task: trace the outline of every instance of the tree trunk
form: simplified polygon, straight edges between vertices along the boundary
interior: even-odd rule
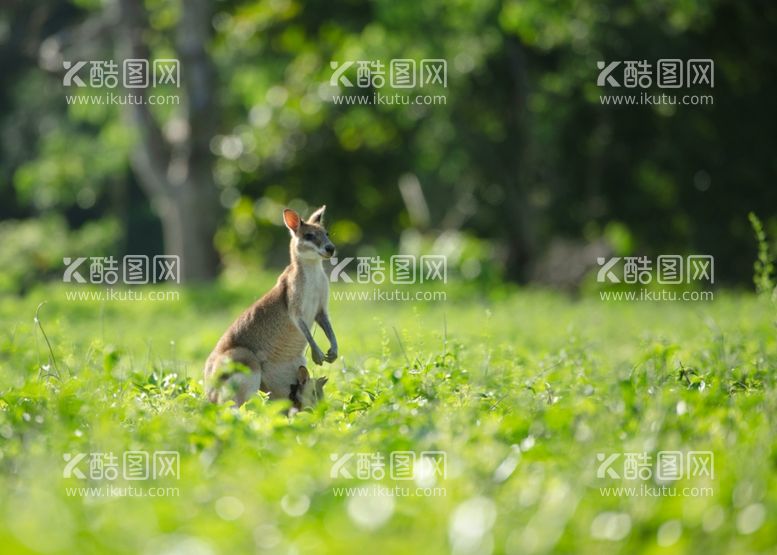
[[[219,261],[213,242],[221,215],[221,208],[213,176],[214,157],[209,148],[210,142],[217,129],[218,116],[215,98],[216,84],[215,70],[206,50],[211,38],[211,3],[207,0],[188,0],[178,26],[176,46],[180,67],[180,86],[178,94],[185,93],[182,103],[185,107],[185,133],[173,143],[167,141],[147,104],[145,89],[133,89],[126,91],[135,97],[127,113],[132,125],[139,131],[139,141],[131,160],[131,165],[141,187],[161,218],[166,255],[179,255],[181,282],[210,281],[218,275]],[[144,38],[149,32],[148,18],[141,0],[120,0],[120,27],[122,31],[124,58],[151,59],[150,52]]]
[[[216,232],[221,213],[218,202],[209,191],[203,191],[196,183],[184,182],[173,195],[159,200],[158,204],[162,226],[166,254],[179,256],[181,264],[181,280],[188,282],[210,281],[217,276],[219,265],[219,258],[213,244],[213,239]],[[210,188],[215,192],[215,186]]]
[[[506,263],[506,270],[509,278],[524,282],[528,280],[530,267],[533,262],[537,248],[537,216],[529,195],[531,180],[530,164],[531,136],[527,133],[529,112],[527,108],[528,88],[526,70],[526,62],[523,46],[517,38],[511,37],[505,41],[512,84],[514,102],[508,106],[505,116],[512,135],[518,138],[516,142],[510,144],[517,147],[518,155],[513,154],[506,160],[512,160],[512,164],[506,164],[507,172],[505,176],[506,188],[506,201],[502,205],[508,251]]]

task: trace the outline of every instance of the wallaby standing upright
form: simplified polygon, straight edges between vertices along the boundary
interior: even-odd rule
[[[324,361],[333,362],[338,356],[337,341],[328,316],[328,279],[321,262],[335,254],[335,248],[323,226],[323,218],[326,206],[322,206],[305,221],[293,210],[284,209],[283,220],[291,235],[290,250],[291,263],[279,277],[274,287],[239,316],[220,339],[208,359],[204,370],[206,393],[211,401],[220,403],[232,398],[239,406],[259,390],[267,392],[271,399],[291,399],[295,402],[313,403],[321,396],[326,379],[310,380],[305,365],[304,346],[310,345],[313,361],[320,366]],[[326,355],[315,341],[311,331],[315,321],[322,329],[331,345]],[[235,369],[229,362],[243,364],[251,371],[247,374]]]

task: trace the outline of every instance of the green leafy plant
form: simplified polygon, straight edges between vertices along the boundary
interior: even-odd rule
[[[486,553],[548,553],[638,553],[654,551],[661,527],[682,528],[672,547],[678,553],[715,554],[768,551],[777,536],[777,525],[766,517],[777,505],[770,451],[775,443],[777,340],[772,330],[773,309],[753,296],[718,291],[714,304],[648,303],[603,305],[597,296],[575,299],[538,291],[510,290],[498,298],[474,298],[468,284],[447,283],[448,302],[330,302],[330,309],[341,345],[341,358],[333,365],[309,367],[314,375],[330,377],[322,403],[289,419],[286,404],[258,395],[239,409],[210,403],[203,396],[202,366],[222,330],[275,276],[257,275],[250,284],[181,289],[180,301],[76,302],[66,299],[72,284],[43,285],[30,294],[0,296],[0,514],[0,536],[6,553],[278,553]],[[656,484],[597,477],[598,453],[647,452],[654,464],[658,451],[713,451],[715,478],[685,477],[671,487],[713,488],[708,496],[607,496],[600,488]],[[91,453],[170,452],[179,453],[180,477],[137,481],[94,479],[63,475],[68,457]],[[391,452],[445,452],[448,475],[394,481],[389,473]],[[614,514],[630,523],[618,541],[593,536],[591,531]],[[363,477],[357,470],[360,455],[385,463],[385,476]],[[146,492],[151,488],[175,488],[164,495],[107,496],[108,486]],[[333,472],[333,459],[354,452],[351,478]],[[376,487],[411,489],[411,495],[374,495]],[[39,370],[54,359],[59,373],[59,380]],[[91,466],[86,458],[77,468],[88,478]],[[443,488],[438,495],[415,494],[426,488]],[[47,300],[34,322],[37,305]]]
[[[753,279],[757,293],[767,295],[771,294],[773,299],[777,297],[777,289],[775,288],[774,273],[774,266],[770,252],[766,234],[760,220],[755,213],[750,212],[748,217],[755,234],[758,245],[758,254],[757,259],[754,264],[754,275]]]

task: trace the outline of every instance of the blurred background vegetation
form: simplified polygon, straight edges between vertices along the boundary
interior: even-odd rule
[[[429,250],[449,254],[450,265],[466,277],[565,284],[578,279],[555,271],[582,256],[585,264],[595,263],[596,254],[702,253],[715,255],[717,282],[749,283],[756,250],[746,213],[756,211],[771,237],[777,236],[777,133],[775,30],[777,5],[769,1],[700,0],[631,2],[571,0],[343,1],[73,0],[6,0],[0,10],[0,259],[3,265],[2,291],[22,291],[41,278],[61,276],[63,256],[179,253],[187,280],[211,280],[224,270],[244,273],[257,265],[285,264],[288,237],[280,225],[280,208],[327,204],[334,239],[342,254]],[[713,58],[715,66],[714,106],[602,106],[596,84],[597,60],[649,60],[662,58]],[[445,105],[336,105],[329,61],[397,59],[443,58],[449,63]],[[123,60],[132,57],[181,60],[181,88],[164,91],[182,97],[177,106],[111,106],[67,104],[67,94],[103,94],[107,91],[63,87],[63,60]],[[370,96],[371,90],[339,91]]]

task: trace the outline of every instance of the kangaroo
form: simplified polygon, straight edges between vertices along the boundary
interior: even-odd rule
[[[297,382],[291,385],[290,394],[289,398],[292,403],[292,411],[299,411],[304,408],[314,406],[323,396],[323,387],[328,381],[327,377],[318,378],[315,382],[310,382],[310,377],[306,367],[300,366],[298,370],[297,378]]]
[[[204,371],[206,393],[211,402],[220,403],[232,399],[239,407],[259,390],[269,393],[270,399],[290,399],[296,407],[311,406],[321,397],[327,378],[309,379],[304,352],[306,345],[310,345],[312,360],[318,365],[336,360],[338,356],[338,345],[328,314],[328,279],[323,269],[322,260],[334,256],[335,248],[322,224],[326,206],[321,206],[305,222],[296,211],[287,208],[283,212],[283,220],[290,233],[290,263],[279,277],[274,287],[240,315],[221,337],[207,360]],[[325,354],[314,339],[311,330],[315,322],[321,327],[331,346]]]

